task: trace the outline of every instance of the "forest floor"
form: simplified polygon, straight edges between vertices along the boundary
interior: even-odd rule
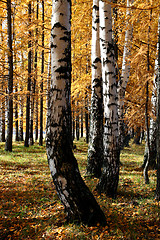
[[[95,191],[95,189],[98,179],[92,179],[85,177],[86,160],[87,152],[87,145],[83,138],[79,142],[75,142],[76,146],[75,155],[78,161],[81,173],[86,183],[93,193],[104,212],[107,220],[107,227],[98,226],[94,227],[87,227],[83,225],[78,226],[74,224],[67,224],[65,221],[65,214],[62,206],[57,196],[50,174],[47,161],[45,147],[41,147],[36,144],[28,148],[24,148],[23,143],[14,143],[13,152],[9,153],[4,151],[4,144],[0,142],[0,235],[0,240],[15,239],[56,239],[61,240],[90,239],[126,239],[130,240],[139,239],[151,239],[156,240],[160,239],[160,204],[154,200],[156,181],[156,171],[149,171],[150,184],[145,186],[141,168],[140,167],[143,161],[144,145],[137,146],[133,144],[123,150],[121,154],[121,159],[120,178],[118,190],[118,195],[116,200],[112,200],[104,195],[99,196]]]

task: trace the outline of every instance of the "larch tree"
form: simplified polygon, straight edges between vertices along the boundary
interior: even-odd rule
[[[8,50],[7,55],[8,53],[8,85],[7,94],[8,92],[7,101],[7,121],[8,119],[7,126],[7,134],[5,146],[5,150],[11,152],[12,150],[12,146],[13,128],[13,89],[13,59],[12,40],[12,21],[11,14],[12,16],[11,4],[11,0],[7,0],[7,36]]]
[[[157,77],[157,110],[157,122],[156,120],[157,126],[157,176],[156,193],[156,198],[159,202],[160,200],[160,18],[159,16],[158,25],[158,60]]]
[[[116,197],[119,178],[119,157],[118,134],[118,101],[117,88],[116,75],[114,49],[114,45],[112,39],[112,23],[111,6],[110,1],[106,3],[102,0],[100,0],[99,4],[100,14],[100,44],[101,50],[102,68],[103,90],[104,114],[105,121],[104,126],[104,135],[103,139],[104,143],[104,151],[103,170],[97,188],[98,192],[102,192],[111,197],[114,198]]]
[[[49,104],[47,117],[46,140],[47,155],[51,173],[58,195],[67,213],[68,220],[80,222],[90,225],[96,225],[97,223],[104,224],[106,223],[105,217],[98,204],[81,177],[76,159],[75,158],[72,151],[71,119],[71,102],[70,98],[71,76],[71,23],[70,25],[71,17],[71,0],[53,0],[52,5],[52,19],[51,42],[51,83],[49,97]]]
[[[100,177],[101,173],[101,169],[103,160],[103,108],[102,81],[101,58],[100,50],[99,27],[99,0],[93,0],[92,24],[92,51],[91,55],[92,79],[92,84],[91,89],[92,87],[91,100],[90,125],[89,144],[88,148],[87,169],[87,174],[91,175],[95,177]]]

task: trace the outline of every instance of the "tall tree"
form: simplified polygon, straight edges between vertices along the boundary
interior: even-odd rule
[[[41,68],[41,83],[40,87],[41,91],[40,102],[40,132],[39,145],[42,146],[43,144],[43,81],[44,75],[43,77],[44,71],[44,0],[42,0],[42,61],[41,65],[42,63]]]
[[[7,120],[8,118],[7,127],[7,134],[5,148],[6,151],[12,151],[12,145],[13,127],[13,95],[12,97],[13,89],[13,59],[12,40],[12,21],[11,14],[12,16],[11,4],[11,0],[7,0],[7,31],[8,55],[8,89],[7,94],[8,92],[7,103],[8,104],[7,111]]]
[[[90,124],[89,145],[88,149],[87,168],[87,173],[96,177],[100,177],[101,173],[101,169],[103,160],[103,107],[102,84],[102,78],[101,61],[99,31],[99,0],[93,0],[92,24],[92,52],[91,56],[92,76],[92,83],[91,106],[91,115]]]
[[[127,4],[126,17],[127,20],[126,25],[125,38],[123,54],[122,69],[120,80],[118,83],[119,84],[118,89],[118,98],[119,98],[118,102],[119,108],[118,107],[119,123],[119,143],[120,149],[122,149],[124,145],[125,130],[124,119],[124,101],[125,93],[130,74],[130,61],[131,47],[131,43],[132,37],[133,27],[130,21],[130,10],[131,12],[130,6],[132,5],[133,1],[134,0],[127,0]]]
[[[5,82],[5,75],[2,75],[1,78],[1,94],[2,92],[1,101],[1,107],[0,105],[1,111],[1,122],[0,137],[0,141],[5,142],[5,91],[6,87],[3,83]],[[2,63],[2,73],[5,73],[5,53],[6,52],[2,53],[1,59]],[[1,43],[4,44],[4,36],[2,30],[2,20],[0,20],[0,25],[1,33],[0,31],[1,37]]]
[[[118,101],[117,90],[116,75],[115,64],[114,51],[114,47],[112,39],[112,23],[111,6],[110,1],[106,3],[102,0],[100,0],[99,4],[100,14],[100,41],[101,47],[102,69],[103,88],[104,110],[104,116],[105,120],[104,129],[104,154],[103,169],[101,177],[99,182],[97,186],[97,190],[104,193],[108,196],[115,198],[116,197],[119,178],[119,158],[118,135]]]
[[[157,110],[157,122],[156,120],[157,126],[157,176],[156,193],[156,198],[159,202],[160,200],[160,17],[159,15],[158,26],[158,60],[157,77]]]
[[[81,177],[80,174],[77,163],[72,151],[71,119],[70,89],[71,85],[71,28],[70,24],[71,16],[71,1],[67,0],[52,0],[52,20],[51,43],[51,54],[52,58],[51,63],[51,87],[50,91],[46,133],[47,134],[46,143],[48,160],[51,173],[58,195],[65,208],[69,220],[74,221],[82,222],[89,225],[95,225],[99,222],[101,224],[105,224],[105,217],[98,204]]]
[[[29,147],[29,133],[30,117],[30,99],[31,83],[31,71],[32,63],[31,56],[32,58],[31,45],[32,47],[31,40],[31,34],[32,36],[31,29],[31,1],[29,1],[28,6],[28,18],[29,32],[28,49],[28,77],[27,88],[27,92],[26,109],[26,130],[25,141],[24,146]]]

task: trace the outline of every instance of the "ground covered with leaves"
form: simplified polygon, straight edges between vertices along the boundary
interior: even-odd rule
[[[104,195],[99,196],[95,190],[98,179],[91,179],[85,176],[85,172],[87,151],[87,146],[83,138],[79,142],[75,142],[76,146],[75,155],[78,161],[81,173],[86,183],[93,193],[104,212],[107,220],[107,227],[98,226],[94,227],[89,227],[82,225],[78,226],[74,224],[67,224],[62,206],[57,196],[50,174],[47,161],[45,147],[41,147],[36,144],[28,148],[24,148],[23,143],[14,143],[13,152],[9,153],[4,151],[4,144],[0,142],[0,162],[1,166],[0,171],[0,240],[15,239],[62,239],[66,240],[77,239],[126,239],[130,240],[135,239],[152,239],[156,240],[160,239],[160,208],[159,203],[154,200],[156,181],[156,172],[149,170],[150,180],[150,184],[145,186],[142,173],[142,171],[140,167],[143,161],[144,145],[137,146],[133,144],[123,150],[121,156],[121,161],[120,178],[118,190],[118,195],[116,200],[112,200]]]

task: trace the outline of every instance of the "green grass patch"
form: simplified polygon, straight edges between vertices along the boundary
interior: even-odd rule
[[[1,163],[0,175],[0,239],[65,239],[118,239],[160,239],[160,206],[154,199],[154,193],[156,185],[156,171],[149,170],[150,182],[149,186],[144,184],[141,166],[143,161],[144,145],[137,146],[131,143],[129,147],[124,149],[121,154],[121,158],[120,177],[118,189],[118,195],[116,200],[109,199],[103,194],[99,196],[95,190],[98,179],[85,178],[87,154],[87,145],[83,138],[79,142],[75,141],[76,148],[74,149],[74,153],[77,159],[82,176],[105,213],[107,221],[107,226],[103,228],[99,226],[95,227],[78,226],[74,224],[66,224],[63,208],[57,196],[52,180],[48,166],[45,146],[41,147],[37,144],[28,148],[24,148],[23,143],[14,143],[13,152],[11,153],[4,151],[4,143],[0,143],[0,165]]]

